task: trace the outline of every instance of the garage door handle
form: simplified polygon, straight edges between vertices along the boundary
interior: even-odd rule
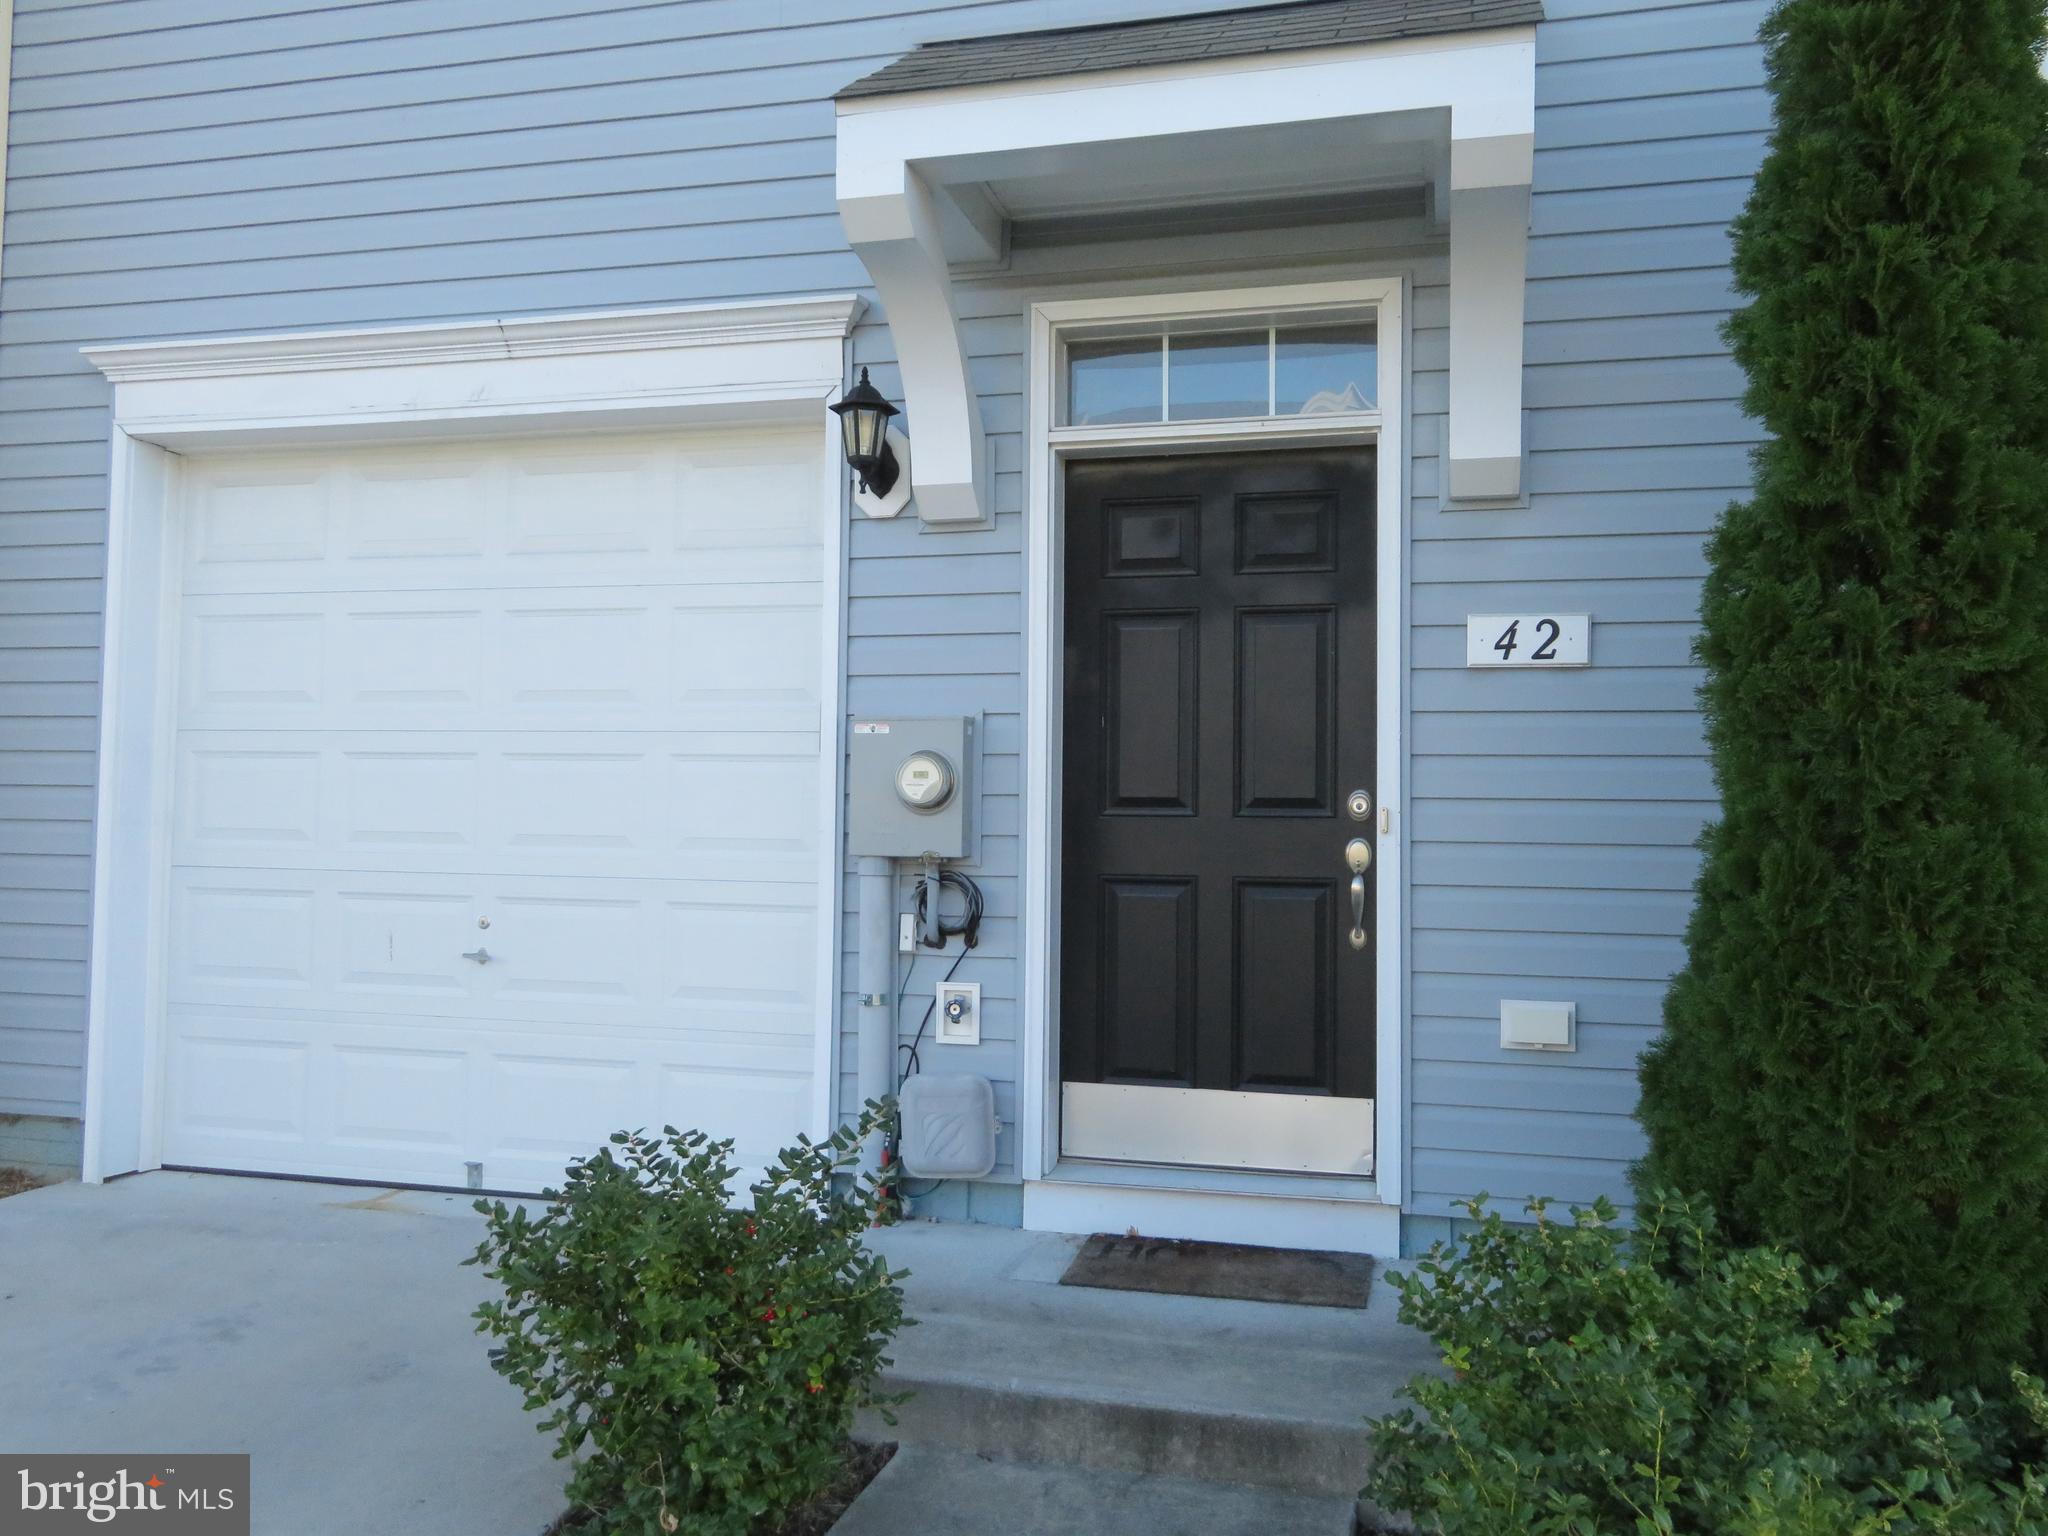
[[[489,964],[491,957],[487,949],[481,946],[478,950],[464,953],[461,958],[472,961],[481,966]]]

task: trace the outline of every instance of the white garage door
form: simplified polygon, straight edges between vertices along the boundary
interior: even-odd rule
[[[186,491],[161,1152],[167,1164],[462,1186],[477,1163],[485,1188],[537,1189],[617,1128],[673,1123],[729,1136],[757,1163],[810,1127],[818,989],[824,467],[812,436],[722,434],[336,450],[190,461]]]

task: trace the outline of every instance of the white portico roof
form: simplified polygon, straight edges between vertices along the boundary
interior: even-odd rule
[[[1534,0],[1318,0],[1305,4],[926,46],[854,85],[838,99],[837,199],[849,240],[866,265],[890,319],[915,441],[914,502],[926,523],[977,523],[987,516],[984,436],[951,294],[954,267],[1000,257],[1009,218],[1085,213],[1089,208],[1187,206],[1424,184],[1451,243],[1449,496],[1462,500],[1514,498],[1521,492],[1521,339],[1534,123]]]

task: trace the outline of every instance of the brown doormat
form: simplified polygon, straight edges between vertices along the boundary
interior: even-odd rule
[[[1373,1258],[1363,1255],[1099,1234],[1089,1237],[1059,1281],[1064,1285],[1156,1293],[1358,1309],[1367,1307],[1374,1273]]]

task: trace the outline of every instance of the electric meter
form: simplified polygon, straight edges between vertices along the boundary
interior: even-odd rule
[[[969,822],[977,796],[980,721],[973,716],[857,718],[851,722],[847,747],[847,851],[857,856],[950,860],[971,859],[975,848]]]
[[[955,776],[951,763],[937,751],[921,750],[905,758],[898,767],[895,778],[896,792],[905,805],[916,811],[929,813],[943,808],[955,789]]]

